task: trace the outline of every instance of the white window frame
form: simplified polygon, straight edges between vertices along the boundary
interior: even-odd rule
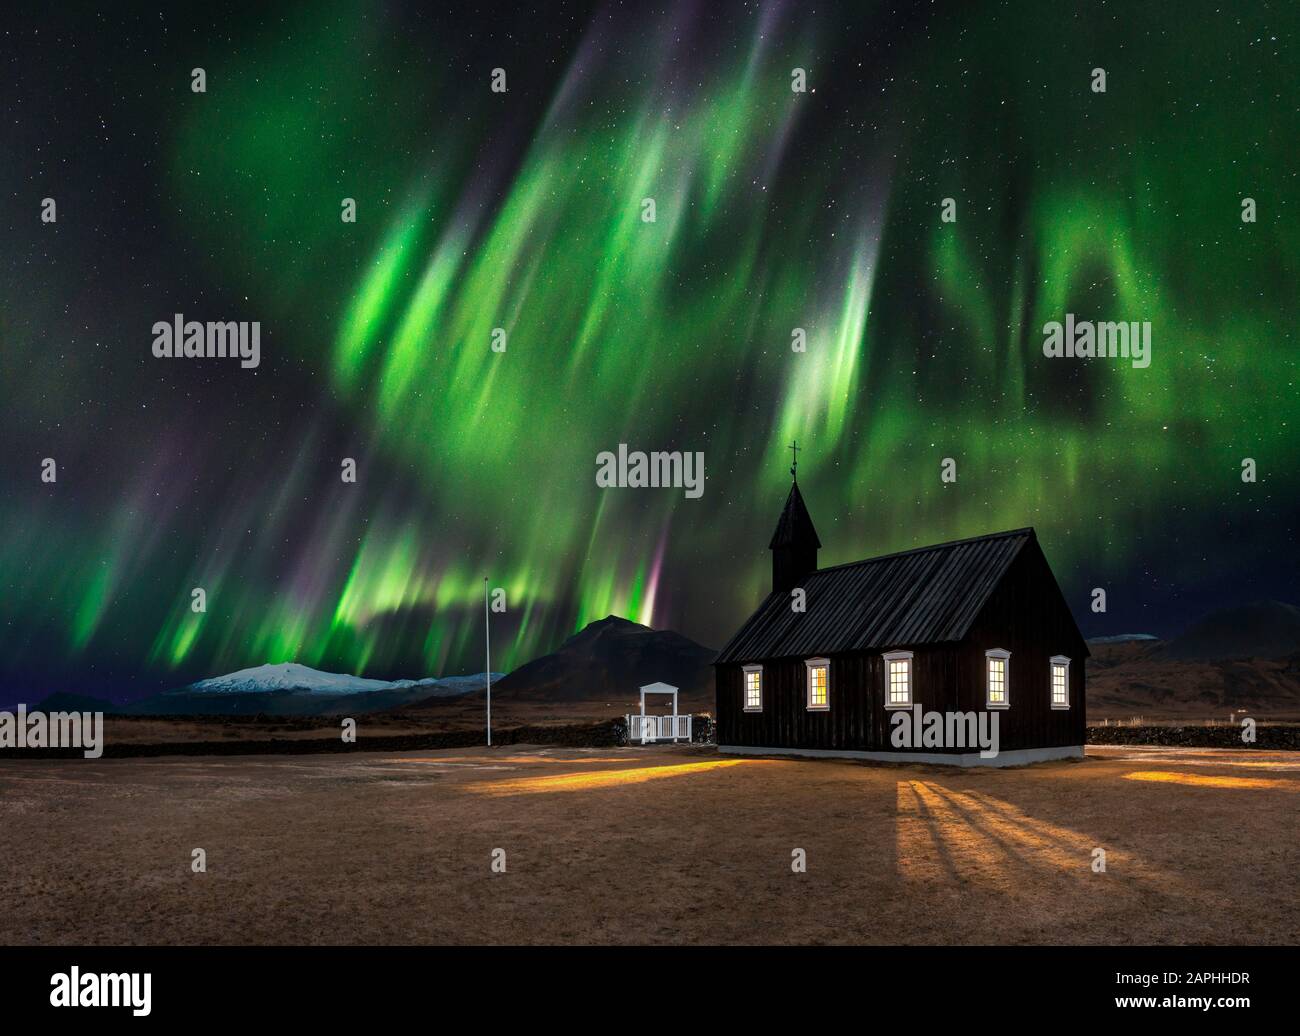
[[[1058,655],[1052,657],[1049,662],[1049,705],[1054,710],[1068,710],[1070,706],[1070,668],[1071,658],[1064,656]],[[1065,701],[1061,703],[1056,702],[1054,682],[1055,678],[1055,670],[1058,665],[1064,667],[1065,673]]]
[[[884,691],[883,700],[885,709],[889,710],[902,709],[910,709],[915,704],[913,651],[888,651],[881,656],[884,662]],[[892,697],[892,662],[907,661],[907,698],[905,702],[893,702]]]
[[[830,711],[830,661],[827,657],[805,659],[806,673],[806,711]],[[813,704],[812,697],[813,686],[812,673],[816,668],[824,668],[826,673],[825,687],[826,691],[826,702],[822,704]]]
[[[744,712],[755,713],[761,712],[763,708],[763,666],[756,664],[742,666],[742,703]],[[758,705],[751,705],[749,697],[749,677],[750,673],[758,673]]]
[[[993,648],[985,651],[985,660],[986,709],[995,710],[1004,710],[1010,708],[1010,671],[1009,660],[1012,654],[1005,649]],[[996,659],[1003,660],[1003,702],[995,703],[990,700],[991,690],[991,670],[990,661]]]

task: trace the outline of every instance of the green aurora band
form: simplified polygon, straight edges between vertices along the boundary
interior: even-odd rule
[[[201,528],[174,537],[159,501],[176,455],[163,444],[122,483],[108,514],[71,513],[51,494],[5,501],[0,566],[8,585],[1,645],[12,659],[25,651],[24,628],[55,627],[73,661],[110,645],[165,681],[287,660],[360,673],[422,675],[479,668],[483,575],[506,590],[509,609],[493,667],[509,669],[606,613],[677,628],[716,645],[767,589],[766,539],[788,485],[789,441],[802,443],[799,474],[830,563],[1032,523],[1081,611],[1086,588],[1129,573],[1172,521],[1203,530],[1259,511],[1238,477],[1243,455],[1258,458],[1264,480],[1296,467],[1297,77],[1269,37],[1296,44],[1296,9],[1257,25],[1198,4],[1167,26],[1157,13],[1112,12],[1085,30],[1030,2],[991,11],[962,6],[881,48],[837,31],[833,18],[770,5],[683,41],[675,14],[637,28],[601,17],[548,77],[522,63],[502,96],[488,91],[489,68],[386,35],[369,7],[313,8],[208,57],[209,94],[170,99],[166,199],[207,274],[264,323],[263,364],[298,364],[315,393],[276,467],[249,466]],[[623,442],[640,449],[703,450],[709,483],[702,501],[675,491],[598,490],[594,456]],[[1152,322],[1152,366],[1044,359],[1041,327],[1071,311],[1084,319]],[[1217,545],[1217,570],[1260,563],[1247,538]],[[339,482],[340,457],[358,458],[358,484]],[[1198,551],[1165,579],[1197,579]],[[808,68],[811,93],[790,91],[793,67]],[[337,427],[352,448],[336,457],[323,441]],[[1107,93],[1089,90],[1092,66],[1108,67]],[[341,198],[357,198],[357,224],[339,221]],[[943,457],[957,459],[959,482],[940,483]],[[1244,196],[1258,199],[1258,223],[1240,221]],[[206,589],[207,613],[190,612],[190,588]],[[942,198],[957,200],[957,223],[939,221]],[[807,353],[791,351],[792,329],[807,329]],[[494,328],[508,333],[506,353],[490,350]],[[655,199],[656,222],[641,221],[642,199]]]

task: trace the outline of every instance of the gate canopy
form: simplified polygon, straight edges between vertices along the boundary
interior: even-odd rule
[[[678,688],[662,682],[657,682],[645,685],[640,688],[640,715],[645,716],[646,700],[646,694],[672,694],[672,715],[678,715]]]

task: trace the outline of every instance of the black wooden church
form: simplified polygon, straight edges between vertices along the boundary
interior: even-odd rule
[[[1003,532],[817,569],[820,540],[795,480],[771,541],[773,590],[715,659],[717,736],[721,752],[820,755],[967,765],[1009,765],[1082,755],[1085,736],[1084,665],[1088,650],[1031,527]],[[955,728],[997,714],[997,757],[984,757],[948,723],[946,740],[898,748],[900,725],[933,712],[955,718]],[[900,709],[912,715],[893,720]]]

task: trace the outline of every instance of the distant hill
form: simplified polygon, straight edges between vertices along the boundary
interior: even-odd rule
[[[1300,654],[1278,659],[1244,659],[1210,660],[1171,659],[1162,655],[1160,642],[1095,648],[1087,663],[1087,704],[1089,720],[1105,717],[1122,718],[1138,715],[1156,718],[1226,718],[1230,712],[1250,712],[1261,718],[1300,720]]]
[[[1278,658],[1300,652],[1300,609],[1278,601],[1263,601],[1211,613],[1168,642],[1163,652],[1170,658],[1203,660],[1241,658]]]
[[[493,686],[493,696],[511,697],[523,700],[637,703],[640,685],[661,681],[679,687],[681,701],[713,701],[713,677],[711,664],[717,652],[671,630],[656,630],[612,615],[592,623],[563,642],[555,651],[521,666]]]
[[[1168,642],[1145,638],[1095,638],[1088,641],[1092,654],[1087,663],[1088,717],[1227,718],[1228,714],[1248,712],[1261,718],[1300,719],[1300,609],[1278,602],[1263,602],[1211,613]]]
[[[122,707],[109,700],[88,695],[68,692],[56,692],[41,700],[39,704],[30,708],[48,713],[57,712],[101,712],[107,714],[119,712]]]

